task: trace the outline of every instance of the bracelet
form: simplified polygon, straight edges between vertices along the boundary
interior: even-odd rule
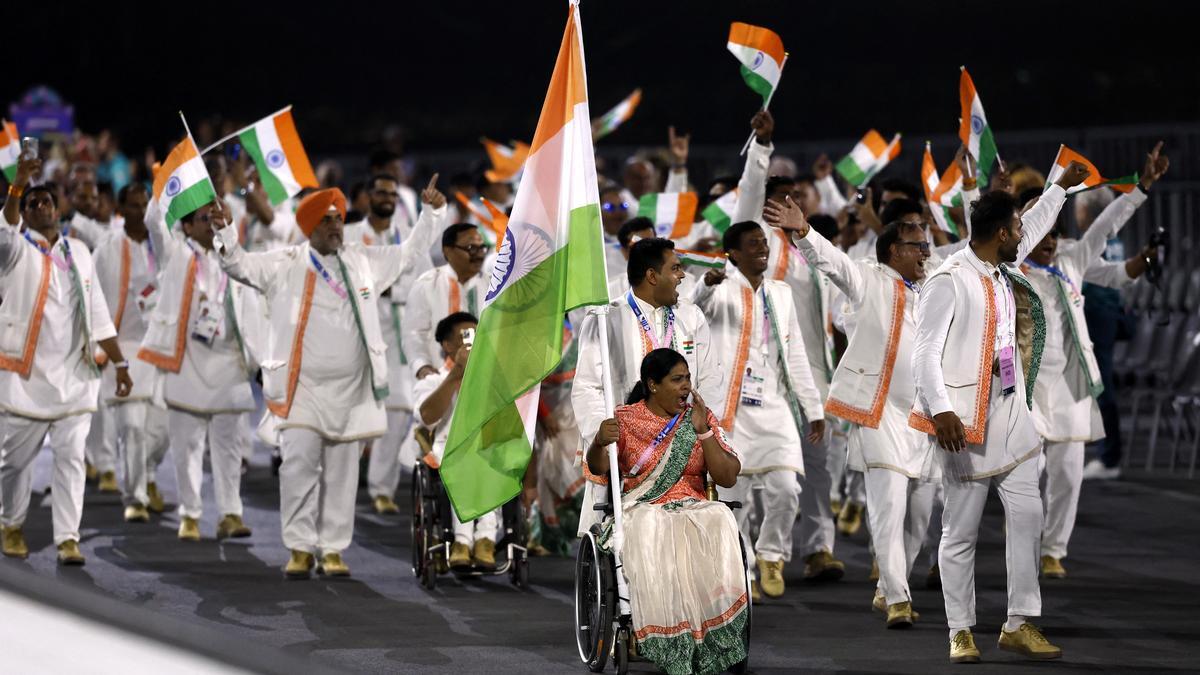
[[[26,187],[10,183],[7,192],[8,196],[15,199],[19,199],[22,195]]]
[[[697,441],[703,441],[713,437],[714,435],[714,431],[711,427],[708,431],[702,434],[697,435]]]
[[[114,363],[113,366],[116,369],[128,369],[129,365],[128,360],[122,360],[122,361]]]

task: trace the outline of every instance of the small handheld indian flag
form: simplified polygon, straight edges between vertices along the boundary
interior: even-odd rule
[[[960,121],[959,138],[976,160],[978,176],[977,180],[980,187],[986,186],[994,164],[998,157],[998,152],[991,128],[988,124],[981,101],[970,75],[962,65],[960,79]]]
[[[695,266],[710,268],[724,268],[726,263],[726,259],[725,255],[717,253],[707,253],[696,251],[676,248],[675,251],[682,265]]]
[[[733,217],[736,211],[738,196],[738,191],[736,188],[727,192],[704,208],[700,214],[718,233],[723,234],[731,226]]]
[[[0,123],[0,167],[7,181],[11,184],[15,178],[17,166],[20,156],[19,135],[15,124],[3,119]]]
[[[1072,161],[1080,162],[1088,168],[1089,174],[1082,183],[1067,190],[1068,194],[1072,194],[1101,187],[1106,185],[1121,193],[1127,193],[1132,191],[1140,179],[1137,173],[1124,177],[1112,179],[1103,178],[1098,170],[1087,158],[1061,144],[1053,165],[1047,175],[1047,187],[1058,180]]]
[[[493,168],[484,172],[487,180],[494,183],[510,181],[517,177],[523,166],[530,152],[530,146],[522,142],[516,141],[512,148],[486,138],[481,139]]]
[[[255,163],[260,181],[272,205],[276,206],[299,193],[304,188],[317,188],[319,184],[296,130],[290,106],[247,127],[238,134],[239,142]]]
[[[167,226],[171,227],[184,216],[213,201],[217,197],[214,188],[194,141],[190,134],[171,150],[166,159],[154,174],[153,189],[153,197],[161,207]]]
[[[599,118],[593,124],[593,141],[598,140],[609,134],[630,118],[640,103],[643,91],[639,88],[634,90],[631,94]]]
[[[885,142],[882,136],[875,130],[871,128],[854,147],[849,154],[840,160],[835,167],[839,174],[850,184],[860,187],[868,182],[884,168],[901,152],[901,134],[897,133],[890,142]]]
[[[957,226],[949,215],[949,207],[940,204],[934,197],[940,182],[937,170],[931,152],[930,142],[926,141],[921,170],[922,185],[928,206],[938,228],[942,230],[960,236]]]
[[[695,218],[698,202],[696,193],[689,192],[685,193],[652,193],[644,195],[639,199],[638,216],[647,217],[653,221],[657,236],[670,239],[681,238],[689,233]]]
[[[785,51],[780,37],[771,30],[740,22],[733,22],[730,28],[727,45],[728,50],[741,62],[740,72],[747,85],[762,96],[765,108],[769,102],[772,94],[777,86],[786,57]]]

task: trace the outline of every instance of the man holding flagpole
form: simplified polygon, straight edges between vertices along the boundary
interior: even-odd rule
[[[352,541],[359,458],[364,441],[382,436],[387,427],[388,366],[377,301],[380,290],[390,288],[431,244],[434,222],[445,215],[445,206],[426,209],[412,235],[400,245],[367,246],[359,242],[344,242],[345,197],[338,188],[315,191],[301,200],[296,213],[297,223],[309,241],[272,252],[246,253],[238,243],[236,229],[228,223],[215,234],[222,267],[229,275],[261,292],[268,304],[270,321],[263,371],[263,391],[270,414],[265,428],[277,430],[283,462],[280,468],[281,515],[284,543],[291,553],[285,572],[288,578],[307,579],[313,569],[330,576],[348,576],[350,571],[340,554]],[[431,184],[422,197],[429,205],[438,195]]]

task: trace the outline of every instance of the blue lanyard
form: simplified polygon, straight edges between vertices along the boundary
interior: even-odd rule
[[[316,256],[314,252],[310,250],[310,258],[316,270],[340,298],[346,299],[348,294],[344,287],[334,279],[328,271],[322,264]]]
[[[916,284],[906,279],[901,278],[903,282],[907,288],[915,293],[920,294],[920,287]]]
[[[629,473],[630,477],[638,474],[649,459],[657,447],[675,427],[681,417],[686,410],[686,408],[675,415],[663,429],[658,432],[652,442],[644,452]]]
[[[1042,265],[1028,259],[1024,262],[1033,268],[1052,274],[1068,284],[1074,289],[1076,284],[1060,269],[1052,265]]]
[[[61,261],[52,255],[52,247],[44,248],[30,236],[28,228],[22,232],[25,239],[37,249],[42,254],[47,257],[61,269],[66,270],[70,269],[73,265],[73,260],[69,244],[67,240],[68,228],[64,227],[60,233],[60,240],[64,253],[65,258]]]
[[[628,304],[638,320],[641,328],[654,348],[659,348],[658,342],[655,338],[652,329],[648,320],[642,312],[635,301],[631,289],[626,293],[626,299]],[[666,307],[666,325],[663,338],[665,344],[662,346],[668,346],[672,343],[674,316],[673,311],[670,307]]]

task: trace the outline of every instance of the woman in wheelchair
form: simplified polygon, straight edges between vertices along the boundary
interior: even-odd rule
[[[737,524],[727,505],[706,499],[705,473],[723,488],[734,485],[741,463],[701,397],[692,389],[688,366],[682,355],[670,349],[654,349],[643,359],[639,380],[624,405],[615,409],[615,418],[604,421],[587,453],[586,469],[590,480],[605,484],[610,471],[606,445],[617,443],[625,535],[621,558],[631,595],[632,627],[638,653],[668,673],[718,673],[746,658],[745,643],[749,600]]]

